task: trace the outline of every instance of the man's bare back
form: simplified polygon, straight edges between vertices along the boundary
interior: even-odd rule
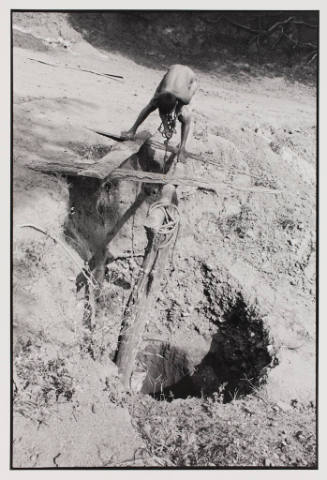
[[[194,72],[189,68],[189,67],[177,64],[171,66],[166,74],[163,78],[156,90],[154,97],[155,98],[165,93],[169,93],[173,95],[180,101],[184,104],[189,104],[197,88],[197,84]]]
[[[194,72],[187,66],[177,64],[170,67],[158,86],[151,100],[142,110],[130,130],[121,133],[127,138],[134,138],[138,128],[151,113],[157,109],[159,110],[159,114],[165,131],[168,135],[170,129],[170,137],[174,130],[174,126],[175,122],[174,116],[180,121],[182,126],[181,131],[181,136],[180,153],[184,152],[186,141],[190,132],[191,116],[191,112],[187,106],[190,102],[197,88],[197,82]]]

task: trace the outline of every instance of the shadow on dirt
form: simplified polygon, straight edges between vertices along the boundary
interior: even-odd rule
[[[159,27],[157,13],[153,16],[135,12],[99,12],[86,14],[82,13],[73,13],[69,15],[69,20],[74,29],[81,33],[85,40],[95,47],[112,52],[118,52],[140,64],[150,68],[160,69],[174,63],[185,63],[199,66],[198,59],[194,56],[203,53],[197,43],[197,34],[192,30],[183,35],[183,39],[178,39],[175,32],[176,27],[180,26],[180,18],[173,12],[161,12],[163,16]],[[188,30],[187,25],[193,17],[192,11],[184,17],[184,29]],[[193,48],[180,48],[187,41],[191,42]],[[171,33],[175,37],[171,39]]]
[[[287,34],[294,35],[287,23],[284,28],[285,36],[278,39],[278,35],[270,39],[263,35],[259,41],[253,41],[255,28],[266,28],[269,22],[286,20],[287,12],[277,12],[270,17],[253,18],[241,12],[236,12],[232,15],[224,12],[205,12],[187,11],[181,12],[171,11],[157,12],[127,11],[123,12],[69,13],[68,19],[73,28],[81,34],[86,41],[96,48],[119,53],[146,67],[161,69],[176,63],[180,63],[209,72],[236,74],[243,70],[253,76],[265,75],[271,77],[283,74],[292,78],[294,74],[298,78],[316,74],[315,64],[307,65],[306,58],[312,49],[304,42],[296,42],[291,45],[285,39]],[[307,38],[315,38],[316,30],[309,28],[303,35]],[[254,30],[242,28],[242,23],[251,25]],[[296,67],[303,62],[301,70]]]

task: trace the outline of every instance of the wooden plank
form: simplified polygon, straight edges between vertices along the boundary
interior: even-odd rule
[[[117,168],[123,166],[131,156],[139,151],[140,145],[134,142],[130,142],[128,141],[123,144],[115,145],[110,152],[97,162],[77,162],[69,158],[69,160],[65,158],[59,162],[47,162],[35,161],[27,165],[30,169],[47,173],[76,176],[75,175],[101,179],[102,180]]]
[[[104,157],[93,165],[79,172],[78,175],[98,178],[103,179],[110,175],[115,169],[119,167],[133,155],[137,153],[140,149],[140,145],[132,141],[128,141],[113,147],[111,151]]]
[[[224,167],[221,166],[221,164],[213,160],[207,159],[209,158],[200,154],[195,154],[186,150],[185,154],[186,158],[188,158],[207,164],[214,165],[218,170],[224,171]],[[148,144],[148,145],[160,150],[166,151],[177,154],[178,148],[171,145],[169,143],[166,145],[155,140],[150,137],[143,142]],[[89,129],[89,130],[118,142],[125,142],[127,141],[123,136],[100,130]],[[245,175],[255,179],[260,179],[260,177],[241,171],[237,169],[233,169],[233,174],[237,173],[238,174]],[[136,139],[135,142],[140,142],[140,139]]]
[[[117,168],[122,167],[127,160],[138,152],[140,148],[146,140],[141,138],[136,141],[125,140],[119,144],[115,144],[111,149],[109,153],[99,160],[91,162],[81,162],[75,161],[75,157],[72,158],[65,155],[61,161],[49,162],[35,161],[28,166],[28,168],[46,173],[69,175],[73,176],[77,175],[94,178],[97,178],[101,180],[105,179],[113,171]],[[89,129],[87,129],[93,131],[95,130]]]
[[[87,163],[78,163],[74,162],[70,163],[66,162],[48,162],[34,161],[28,165],[28,168],[37,171],[50,174],[55,174],[72,176],[76,176],[85,169]],[[89,163],[89,166],[94,165],[93,161],[92,163]]]

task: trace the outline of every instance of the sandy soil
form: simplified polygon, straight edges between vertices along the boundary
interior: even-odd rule
[[[111,361],[116,345],[122,310],[137,270],[128,262],[116,262],[108,276],[116,274],[126,283],[106,283],[106,300],[99,314],[94,340],[97,350],[96,359],[91,361],[81,349],[85,335],[82,325],[83,298],[75,294],[75,280],[78,270],[59,246],[37,233],[17,226],[31,222],[59,236],[69,212],[70,191],[65,179],[40,174],[26,168],[33,162],[56,160],[62,157],[86,161],[112,146],[112,142],[91,132],[88,127],[118,132],[129,127],[160,81],[165,69],[144,67],[123,55],[93,48],[67,27],[63,40],[56,36],[56,27],[46,35],[45,28],[17,23],[14,52],[14,337],[18,390],[24,391],[14,415],[14,466],[97,466],[120,463],[130,457],[143,442],[131,424],[129,413],[123,406],[115,366]],[[222,191],[220,195],[188,188],[178,188],[182,226],[174,254],[176,267],[149,317],[146,337],[159,339],[187,353],[192,366],[199,365],[212,346],[213,336],[220,334],[220,319],[240,294],[247,307],[257,305],[262,329],[270,335],[264,346],[277,359],[263,387],[267,399],[286,407],[293,400],[304,403],[315,402],[315,257],[316,93],[314,88],[296,82],[290,83],[282,77],[254,77],[244,71],[239,76],[222,74],[218,70],[211,73],[198,72],[199,89],[193,101],[194,127],[188,150],[218,160],[221,169],[191,161],[178,166],[178,173],[230,181],[243,186],[256,185],[254,177],[260,177],[259,185],[279,190],[278,194],[258,194],[234,190]],[[48,399],[43,406],[44,416],[35,423],[36,414],[33,406],[26,410],[26,382],[33,383],[26,373],[26,357],[36,372],[51,372],[51,360],[63,358],[68,377],[55,372],[74,383],[62,387],[59,399]],[[117,256],[131,249],[131,225],[129,221],[109,248]],[[140,252],[146,243],[142,224],[147,210],[146,205],[136,214],[134,228],[135,249]],[[121,211],[134,199],[134,187],[122,185],[119,207]],[[45,385],[33,385],[29,400],[37,403],[51,375],[39,373]],[[72,69],[68,66],[121,75],[125,80],[115,80]],[[154,113],[145,121],[144,128],[154,133],[160,123]],[[82,261],[74,249],[65,244],[78,263]],[[64,402],[69,390],[74,392],[73,402]],[[87,431],[92,431],[86,442],[79,441]],[[104,395],[108,381],[112,385]]]

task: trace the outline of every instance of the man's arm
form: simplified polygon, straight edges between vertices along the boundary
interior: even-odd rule
[[[192,115],[190,109],[186,106],[184,106],[181,110],[181,111],[178,115],[178,119],[181,123],[181,143],[179,149],[178,159],[179,161],[183,161],[185,150],[186,143],[190,132],[191,127]]]
[[[129,138],[133,139],[139,126],[142,124],[149,115],[151,113],[157,108],[157,104],[153,98],[141,111],[138,116],[134,124],[131,128],[131,129],[126,132],[122,132],[122,135],[128,138]]]

